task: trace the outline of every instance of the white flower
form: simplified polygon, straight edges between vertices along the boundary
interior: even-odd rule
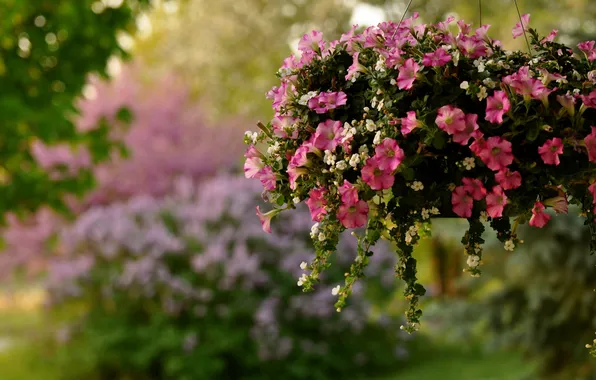
[[[383,56],[379,56],[379,58],[375,65],[375,70],[381,72],[385,72],[385,60]]]
[[[269,155],[271,155],[279,151],[280,147],[279,142],[276,141],[274,144],[269,147],[267,151]]]
[[[411,225],[408,231],[408,233],[412,236],[416,236],[417,234],[418,229],[415,225]]]
[[[430,210],[423,208],[421,211],[421,215],[424,220],[429,219],[430,217]]]
[[[318,233],[319,231],[319,224],[317,221],[311,228],[311,234],[310,234],[313,239]]]
[[[472,268],[473,268],[477,267],[480,263],[480,257],[475,255],[469,255],[467,259],[467,265]]]
[[[460,55],[459,50],[457,50],[452,54],[454,66],[458,67],[459,58],[460,60]]]
[[[468,81],[464,81],[460,84],[460,88],[466,90],[469,88],[469,85]]]
[[[249,139],[253,144],[256,144],[258,136],[258,134],[257,132],[247,131],[245,133],[245,137]]]
[[[491,78],[487,78],[483,80],[483,82],[487,87],[491,88],[495,88],[496,86],[496,82],[494,82]]]
[[[408,233],[406,233],[405,236],[405,240],[406,244],[410,244],[412,240],[412,236]]]
[[[335,164],[336,156],[332,154],[333,153],[329,150],[325,150],[324,162],[329,165],[332,166]]]
[[[478,99],[481,100],[485,99],[488,95],[487,96],[487,91],[486,87],[482,86],[480,86],[480,90],[477,95]]]
[[[376,96],[372,98],[371,101],[371,105],[373,108],[377,108],[376,107],[378,101],[376,97]]]
[[[332,295],[334,296],[338,295],[340,290],[340,286],[338,285],[332,289]]]
[[[379,102],[377,107],[376,108],[380,113],[384,106],[384,99],[381,99]]]
[[[301,105],[306,105],[310,99],[318,95],[318,92],[315,91],[311,91],[306,94],[301,96],[298,102]]]
[[[308,279],[306,275],[304,274],[302,274],[300,278],[298,280],[297,284],[298,286],[302,286],[305,282],[307,282]]]
[[[392,78],[390,81],[391,86],[392,85],[396,85],[397,84],[396,79]]]
[[[487,222],[488,220],[488,213],[485,211],[481,211],[480,216],[480,221],[483,222]]]
[[[431,213],[431,214],[435,215],[439,215],[440,213],[439,209],[436,207],[432,207],[430,211]]]
[[[350,159],[349,161],[349,165],[355,168],[357,167],[360,162],[360,156],[357,154],[353,154]]]
[[[420,191],[424,189],[424,186],[422,182],[418,181],[414,181],[411,186],[411,188],[415,191]]]
[[[504,249],[508,251],[513,251],[515,247],[515,246],[514,242],[510,239],[505,242]]]
[[[341,161],[336,162],[336,168],[341,171],[346,170],[348,166],[346,162],[343,160],[339,160]]]
[[[364,112],[369,112],[370,110],[370,108],[365,106],[364,109],[363,107]]]
[[[293,203],[296,204],[300,203],[301,202],[300,198],[296,196],[296,197],[293,198]]]
[[[377,131],[373,140],[373,144],[376,145],[380,144],[381,143],[381,139],[382,131]]]
[[[377,129],[377,125],[375,125],[374,121],[370,119],[367,119],[365,125],[367,130],[371,132],[375,131]]]
[[[302,263],[301,261],[300,267],[302,270],[306,270],[307,268],[308,263],[307,265],[307,263],[303,261]]]
[[[466,170],[470,170],[474,168],[475,166],[475,159],[472,157],[468,157],[463,160],[463,164],[466,169]]]
[[[318,236],[318,240],[321,241],[321,242],[326,240],[326,235],[322,232],[320,232]]]

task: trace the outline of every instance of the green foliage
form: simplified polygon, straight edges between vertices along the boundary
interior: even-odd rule
[[[58,179],[51,176],[33,156],[30,145],[34,141],[40,141],[48,145],[65,144],[74,148],[88,148],[94,163],[106,160],[116,143],[110,139],[110,126],[102,125],[92,130],[78,130],[74,122],[77,115],[76,103],[91,73],[107,76],[106,67],[108,60],[114,56],[126,57],[117,40],[119,33],[132,30],[135,13],[148,5],[149,0],[129,0],[115,8],[103,6],[94,0],[3,0],[0,4],[0,127],[2,131],[0,142],[0,216],[10,211],[20,215],[33,211],[46,204],[57,210],[65,211],[64,196],[69,194],[80,195],[93,186],[93,179],[89,170],[83,170],[79,176],[62,177]]]

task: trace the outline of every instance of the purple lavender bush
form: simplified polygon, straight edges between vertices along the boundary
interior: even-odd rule
[[[309,236],[312,223],[307,209],[285,216],[273,227],[273,234],[263,234],[261,225],[254,212],[254,204],[259,197],[260,185],[235,176],[220,175],[197,186],[189,179],[177,180],[173,195],[160,200],[143,194],[123,202],[92,207],[80,215],[74,224],[63,232],[61,241],[62,259],[55,262],[50,271],[48,290],[50,315],[58,316],[68,308],[81,310],[79,317],[69,321],[69,339],[57,345],[66,373],[72,378],[99,379],[337,379],[356,378],[396,367],[407,351],[399,320],[379,311],[391,299],[394,259],[388,247],[378,246],[368,269],[374,276],[354,290],[350,306],[339,313],[334,309],[337,287],[357,253],[356,238],[342,240],[335,262],[314,293],[301,293],[297,284],[305,265],[314,255]]]

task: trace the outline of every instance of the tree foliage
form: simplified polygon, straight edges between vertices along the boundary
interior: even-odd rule
[[[110,131],[106,123],[83,130],[76,127],[74,120],[77,114],[76,102],[83,90],[89,74],[96,73],[105,76],[108,60],[114,56],[125,56],[118,40],[119,33],[131,30],[133,18],[138,11],[149,5],[149,0],[105,1],[79,0],[4,0],[0,4],[0,125],[2,129],[0,146],[0,216],[12,211],[19,215],[34,211],[46,204],[55,209],[66,210],[64,199],[69,194],[80,195],[93,186],[93,177],[90,170],[84,168],[75,175],[52,176],[35,158],[33,147],[39,143],[89,152],[90,163],[106,160],[115,144],[110,137]]]

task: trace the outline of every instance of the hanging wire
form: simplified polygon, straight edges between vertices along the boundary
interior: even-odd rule
[[[394,38],[398,30],[406,15],[411,5],[413,0],[410,0],[406,7],[406,8],[395,30],[391,38],[392,39]]]
[[[530,55],[532,55],[532,51],[531,46],[529,42],[529,40],[527,36],[525,24],[524,26],[523,22],[522,17],[520,12],[517,0],[514,0],[514,4],[515,4],[518,15],[524,36]]]
[[[482,27],[482,0],[478,0],[479,14],[479,26]]]

